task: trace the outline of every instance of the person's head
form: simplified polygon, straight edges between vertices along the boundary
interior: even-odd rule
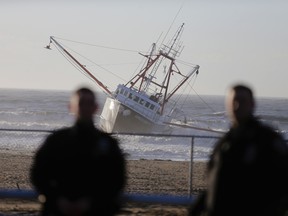
[[[226,109],[229,117],[233,126],[236,126],[246,121],[253,115],[255,104],[254,98],[252,90],[248,87],[244,85],[235,85],[230,88],[226,98]]]
[[[80,88],[74,92],[71,98],[69,107],[71,112],[75,115],[77,120],[84,121],[89,121],[93,120],[93,116],[96,112],[98,107],[95,96],[94,92],[88,88],[84,87]]]

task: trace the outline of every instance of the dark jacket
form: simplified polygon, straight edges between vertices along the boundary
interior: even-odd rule
[[[210,216],[243,215],[248,216],[252,215],[271,216],[283,215],[284,208],[288,209],[287,197],[288,195],[288,150],[287,145],[279,134],[269,127],[264,125],[252,117],[248,122],[230,130],[216,145],[208,165],[208,187],[206,192],[200,196],[198,201],[192,208],[190,214],[197,215],[196,212],[205,212],[205,215]]]
[[[89,210],[84,214],[91,215],[102,212],[102,215],[111,215],[118,210],[118,198],[122,191],[125,184],[125,163],[123,155],[118,145],[118,141],[109,135],[96,129],[93,124],[82,124],[78,122],[73,127],[57,131],[50,135],[36,153],[30,175],[32,184],[39,193],[46,195],[46,201],[43,207],[43,214],[47,215],[51,213],[55,215],[61,215],[58,208],[57,200],[63,197],[71,202],[83,199],[89,200]]]

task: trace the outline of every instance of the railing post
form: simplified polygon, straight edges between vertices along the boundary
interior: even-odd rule
[[[192,136],[191,139],[191,147],[190,156],[189,171],[189,196],[192,197],[193,183],[193,171],[194,157],[193,159],[194,151],[194,138],[196,137]]]

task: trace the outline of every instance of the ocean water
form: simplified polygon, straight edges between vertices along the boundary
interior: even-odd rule
[[[170,134],[153,136],[146,136],[124,135],[117,136],[121,143],[121,147],[129,159],[155,159],[166,160],[189,161],[192,155],[194,160],[207,160],[210,153],[216,141],[229,127],[229,121],[226,117],[224,103],[224,96],[205,96],[187,95],[183,97],[178,96],[174,97],[171,106],[177,106],[179,121],[184,121],[194,126],[218,131],[217,133],[187,128],[173,127]],[[73,124],[75,118],[68,111],[68,105],[71,92],[65,91],[31,90],[0,89],[0,151],[21,152],[32,154],[41,144],[50,131],[69,126]],[[288,140],[288,99],[284,98],[257,98],[256,115],[265,123],[271,125],[283,135],[286,140]],[[97,95],[100,106],[99,113],[100,114],[105,101],[105,95],[99,92]],[[27,132],[21,130],[40,130],[40,132]],[[95,121],[99,120],[99,116],[95,116]],[[16,131],[6,131],[6,129],[17,130]],[[192,140],[191,136],[196,136]]]

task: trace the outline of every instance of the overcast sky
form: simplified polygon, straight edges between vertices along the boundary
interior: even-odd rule
[[[147,51],[153,43],[171,27],[172,35],[182,23],[186,23],[182,38],[184,49],[181,56],[181,60],[200,65],[200,72],[194,86],[195,91],[201,95],[223,95],[228,86],[236,82],[244,82],[250,84],[254,89],[257,96],[266,97],[288,97],[288,12],[288,0],[264,0],[260,1],[252,0],[230,1],[196,0],[97,0],[58,0],[45,1],[37,0],[0,0],[0,88],[11,88],[69,90],[83,84],[92,85],[91,81],[73,67],[56,49],[51,50],[43,49],[49,42],[49,36],[53,36],[100,45],[139,51]],[[117,58],[100,49],[99,53],[95,55],[96,61],[101,59],[102,64],[127,63],[127,67],[123,72],[120,66],[108,68],[120,77],[126,78],[124,74],[129,72],[134,73],[139,56],[136,52],[121,52],[121,58]],[[108,78],[109,84],[116,85],[123,80]],[[105,80],[106,73],[102,72],[99,76]],[[137,58],[132,57],[133,53]]]

